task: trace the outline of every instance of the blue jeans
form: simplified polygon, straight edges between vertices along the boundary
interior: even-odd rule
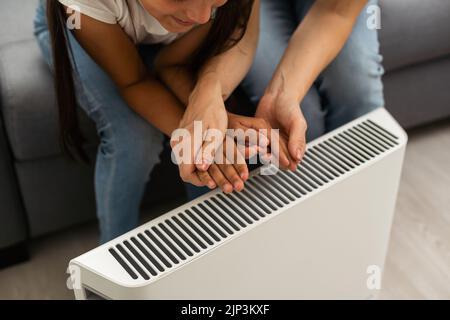
[[[353,120],[379,107],[384,107],[383,87],[381,78],[384,70],[381,64],[382,58],[379,52],[379,44],[377,31],[367,29],[366,22],[368,16],[365,8],[360,15],[349,38],[341,52],[334,60],[319,76],[302,101],[301,108],[308,125],[306,136],[308,142]],[[259,43],[254,63],[242,86],[254,104],[258,103],[271,79],[288,45],[290,38],[314,2],[314,0],[261,0],[261,31]],[[192,199],[204,194],[209,189],[192,186],[187,186],[188,197]],[[370,0],[367,6],[378,3],[374,0]]]
[[[101,243],[106,242],[136,227],[138,222],[140,204],[146,184],[153,168],[159,161],[159,156],[163,147],[163,134],[137,114],[129,107],[122,97],[111,79],[90,57],[82,48],[69,32],[69,41],[72,49],[75,68],[76,88],[79,105],[95,123],[100,140],[97,154],[95,172],[95,186],[97,215],[100,223]],[[49,66],[53,68],[52,63],[49,33],[45,13],[45,0],[41,0],[34,22],[35,35],[43,55]],[[149,68],[156,53],[156,46],[144,46],[140,48],[141,55]]]

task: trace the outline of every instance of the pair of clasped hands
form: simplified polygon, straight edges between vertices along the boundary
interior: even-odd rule
[[[216,143],[212,149],[209,144],[213,143],[203,134],[203,139],[196,151],[193,142],[191,152],[191,161],[178,163],[180,176],[183,181],[199,187],[207,186],[211,189],[219,188],[225,193],[230,193],[234,191],[242,191],[249,176],[249,171],[245,160],[256,153],[260,154],[261,159],[268,159],[272,156],[276,156],[280,169],[296,170],[297,166],[303,157],[306,146],[306,136],[307,125],[300,108],[297,100],[282,93],[277,94],[265,93],[258,106],[255,117],[246,117],[227,112],[223,98],[222,93],[210,91],[206,94],[194,91],[190,97],[188,106],[178,127],[186,130],[194,137],[194,121],[201,121],[203,133],[212,128],[218,130],[223,134],[224,140],[218,149]],[[267,134],[258,134],[259,140],[257,145],[253,145],[243,142],[235,141],[234,137],[226,134],[227,129],[240,129],[244,131],[252,129],[258,132],[263,132]],[[261,145],[269,145],[272,140],[273,129],[280,129],[275,133],[278,140],[276,155],[267,153],[263,154],[259,150]],[[221,159],[225,158],[226,150],[231,145],[235,150],[230,154],[234,154],[235,158],[217,162],[215,160],[219,153],[223,153]],[[173,149],[183,140],[172,136],[171,145]],[[238,148],[238,143],[244,143],[244,148]],[[265,148],[270,152],[274,152],[272,148]],[[226,139],[232,139],[231,143]]]

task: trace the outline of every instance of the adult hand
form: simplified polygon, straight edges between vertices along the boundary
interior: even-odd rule
[[[269,123],[271,127],[280,129],[279,150],[279,162],[281,168],[286,169],[295,170],[298,164],[303,157],[306,147],[306,136],[307,124],[296,99],[280,92],[276,94],[266,93],[261,100],[256,111],[256,117],[264,119]]]
[[[245,183],[249,177],[249,172],[245,159],[248,159],[258,154],[265,155],[266,147],[270,145],[270,138],[271,127],[265,120],[228,113],[228,128],[234,130],[227,134],[222,145],[218,150],[215,157],[214,162],[209,168],[207,172],[201,171],[197,171],[200,180],[206,185],[211,184],[211,177],[214,182],[214,186],[220,187],[224,193],[228,193],[235,191],[240,191],[244,189]],[[236,130],[242,130],[243,135],[237,134]]]
[[[199,171],[207,173],[209,167],[213,162],[217,150],[220,146],[224,138],[228,123],[228,119],[222,95],[222,91],[219,83],[212,78],[210,82],[206,75],[202,82],[197,84],[189,99],[189,103],[182,119],[179,125],[179,129],[186,129],[190,136],[190,141],[185,141],[184,150],[190,149],[190,157],[189,161],[178,163],[179,167],[180,176],[184,182],[190,183],[196,186],[204,186],[215,187],[211,176],[207,179],[202,175],[204,179],[201,180],[198,175]],[[173,149],[181,142],[172,135],[171,144]],[[198,120],[201,125],[201,131],[194,134],[195,124]],[[221,136],[221,141],[215,141],[213,133],[214,131]]]

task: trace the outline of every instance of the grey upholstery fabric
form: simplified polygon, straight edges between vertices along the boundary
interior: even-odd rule
[[[17,163],[15,165],[26,211],[28,217],[31,237],[35,237],[95,218],[95,206],[93,184],[93,168],[72,162],[62,157],[53,157],[37,160]]]
[[[439,59],[405,68],[385,74],[384,81],[386,104],[387,108],[397,120],[407,127],[413,127],[424,123],[431,122],[446,117],[450,117],[450,95],[449,91],[450,77],[450,56],[447,58]]]
[[[382,14],[381,20],[382,28],[380,32],[381,48],[384,58],[384,67],[388,71],[438,58],[443,56],[450,55],[450,1],[446,0],[429,0],[425,1],[411,0],[381,0]]]
[[[23,210],[20,199],[19,190],[12,164],[12,161],[3,127],[0,115],[0,249],[8,247],[25,240],[27,236],[27,223],[24,210]]]
[[[39,0],[1,0],[0,5],[0,23],[2,27],[0,29],[0,46],[10,42],[15,42],[33,38],[33,17]]]
[[[0,89],[2,100],[1,109],[5,121],[5,125],[15,158],[19,161],[23,161],[61,154],[58,138],[58,121],[52,75],[41,56],[35,39],[10,43],[0,48]],[[80,111],[82,126],[90,141],[96,141],[96,133],[92,122]]]

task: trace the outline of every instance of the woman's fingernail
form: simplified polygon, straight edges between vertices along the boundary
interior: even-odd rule
[[[202,171],[206,171],[207,167],[205,164],[201,164],[200,167],[200,168]]]
[[[232,191],[233,187],[229,184],[225,184],[223,188],[224,192],[226,193],[230,193]]]
[[[208,184],[211,189],[214,189],[216,186],[214,182],[209,182],[209,184]]]
[[[301,160],[302,154],[302,153],[300,149],[298,149],[297,154],[297,160]]]
[[[210,159],[209,155],[203,155],[202,160],[202,164],[209,165],[212,161]]]

